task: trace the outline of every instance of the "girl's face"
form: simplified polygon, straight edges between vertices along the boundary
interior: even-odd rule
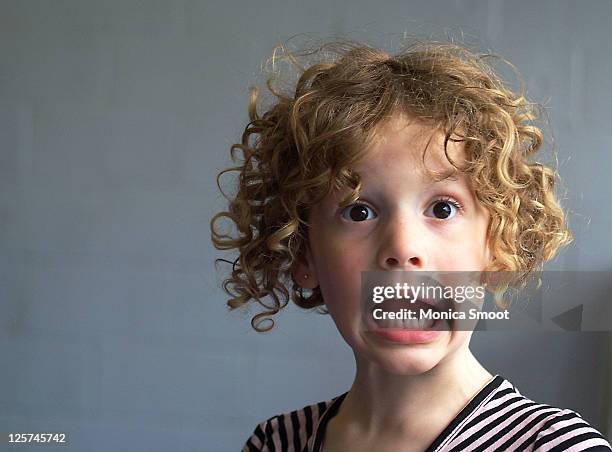
[[[482,271],[490,259],[487,239],[488,211],[478,203],[468,177],[460,172],[440,182],[430,180],[423,166],[423,150],[428,146],[425,163],[429,169],[446,173],[454,169],[443,153],[444,134],[416,121],[396,116],[379,129],[382,139],[370,149],[365,160],[354,169],[361,175],[362,189],[358,202],[341,209],[338,204],[349,193],[349,189],[331,194],[309,212],[309,248],[306,254],[307,261],[294,266],[294,278],[308,288],[319,286],[326,305],[339,331],[359,359],[367,359],[397,374],[414,375],[429,371],[439,364],[452,359],[456,351],[468,345],[471,331],[445,331],[431,342],[419,344],[394,344],[364,331],[361,322],[361,272],[366,270],[391,271]],[[460,167],[464,154],[463,143],[448,142],[448,154]]]

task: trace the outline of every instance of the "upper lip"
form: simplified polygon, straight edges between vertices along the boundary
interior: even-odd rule
[[[453,304],[452,300],[446,299],[431,299],[417,298],[417,300],[429,305],[430,305],[436,309],[442,311],[453,307]]]
[[[444,310],[452,307],[452,301],[444,298],[440,299],[434,298],[430,298],[416,297],[415,302],[418,301],[431,306],[435,309],[440,310]],[[410,292],[410,296],[413,297],[414,293],[411,288]]]

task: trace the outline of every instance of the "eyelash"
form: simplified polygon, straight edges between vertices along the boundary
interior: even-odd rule
[[[434,205],[439,202],[446,202],[452,205],[457,209],[458,213],[463,213],[464,209],[463,205],[453,198],[446,196],[436,198],[432,201],[428,208]],[[343,213],[349,209],[356,206],[363,205],[374,211],[375,209],[367,203],[363,201],[358,201],[345,207],[339,210],[341,216],[343,216]],[[436,220],[442,221],[447,220],[439,218]]]
[[[447,202],[455,207],[459,212],[463,212],[464,211],[464,207],[459,202],[452,198],[447,196],[443,197],[441,197],[436,199],[431,203],[433,204],[439,202]]]

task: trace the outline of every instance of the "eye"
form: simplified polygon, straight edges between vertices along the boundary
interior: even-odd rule
[[[425,214],[429,216],[432,216],[438,219],[448,219],[454,217],[457,213],[463,209],[461,205],[456,201],[450,198],[442,198],[434,201],[427,210]]]
[[[373,219],[377,217],[376,213],[370,207],[365,204],[360,203],[356,203],[348,206],[344,209],[343,209],[341,214],[343,218],[349,221],[360,222]]]

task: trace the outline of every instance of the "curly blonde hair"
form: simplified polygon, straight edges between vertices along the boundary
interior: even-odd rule
[[[222,192],[220,178],[225,172],[239,172],[237,194],[228,198],[229,210],[215,214],[211,221],[212,242],[218,250],[238,249],[240,255],[234,260],[230,278],[224,279],[223,288],[232,297],[226,303],[233,310],[255,299],[265,310],[251,318],[252,327],[261,333],[275,326],[272,317],[286,305],[290,297],[291,268],[296,259],[303,258],[307,241],[307,211],[335,189],[349,187],[353,191],[342,203],[347,204],[359,196],[360,177],[349,168],[364,157],[365,149],[376,140],[377,128],[394,114],[406,114],[443,130],[445,151],[448,141],[464,141],[467,166],[461,169],[470,176],[477,198],[491,215],[488,232],[493,259],[487,270],[512,272],[524,276],[538,269],[573,239],[554,191],[557,174],[551,167],[531,160],[543,143],[543,132],[533,122],[540,117],[537,105],[526,100],[522,83],[519,94],[509,89],[486,60],[496,55],[476,53],[456,43],[414,40],[407,44],[395,55],[362,43],[343,40],[325,43],[312,50],[292,52],[283,44],[274,50],[272,75],[266,82],[274,101],[261,116],[257,112],[258,89],[252,87],[249,108],[250,121],[244,130],[241,142],[231,146],[232,161],[238,162],[235,152],[240,151],[243,157],[237,166],[221,171],[217,177],[217,185]],[[274,85],[277,78],[274,68],[280,62],[288,62],[298,72],[294,91],[284,92]],[[307,298],[293,282],[291,297],[299,307],[309,308],[325,305],[318,287]],[[238,231],[235,235],[219,232],[216,222],[228,218]],[[272,298],[272,305],[263,301],[265,297]]]

